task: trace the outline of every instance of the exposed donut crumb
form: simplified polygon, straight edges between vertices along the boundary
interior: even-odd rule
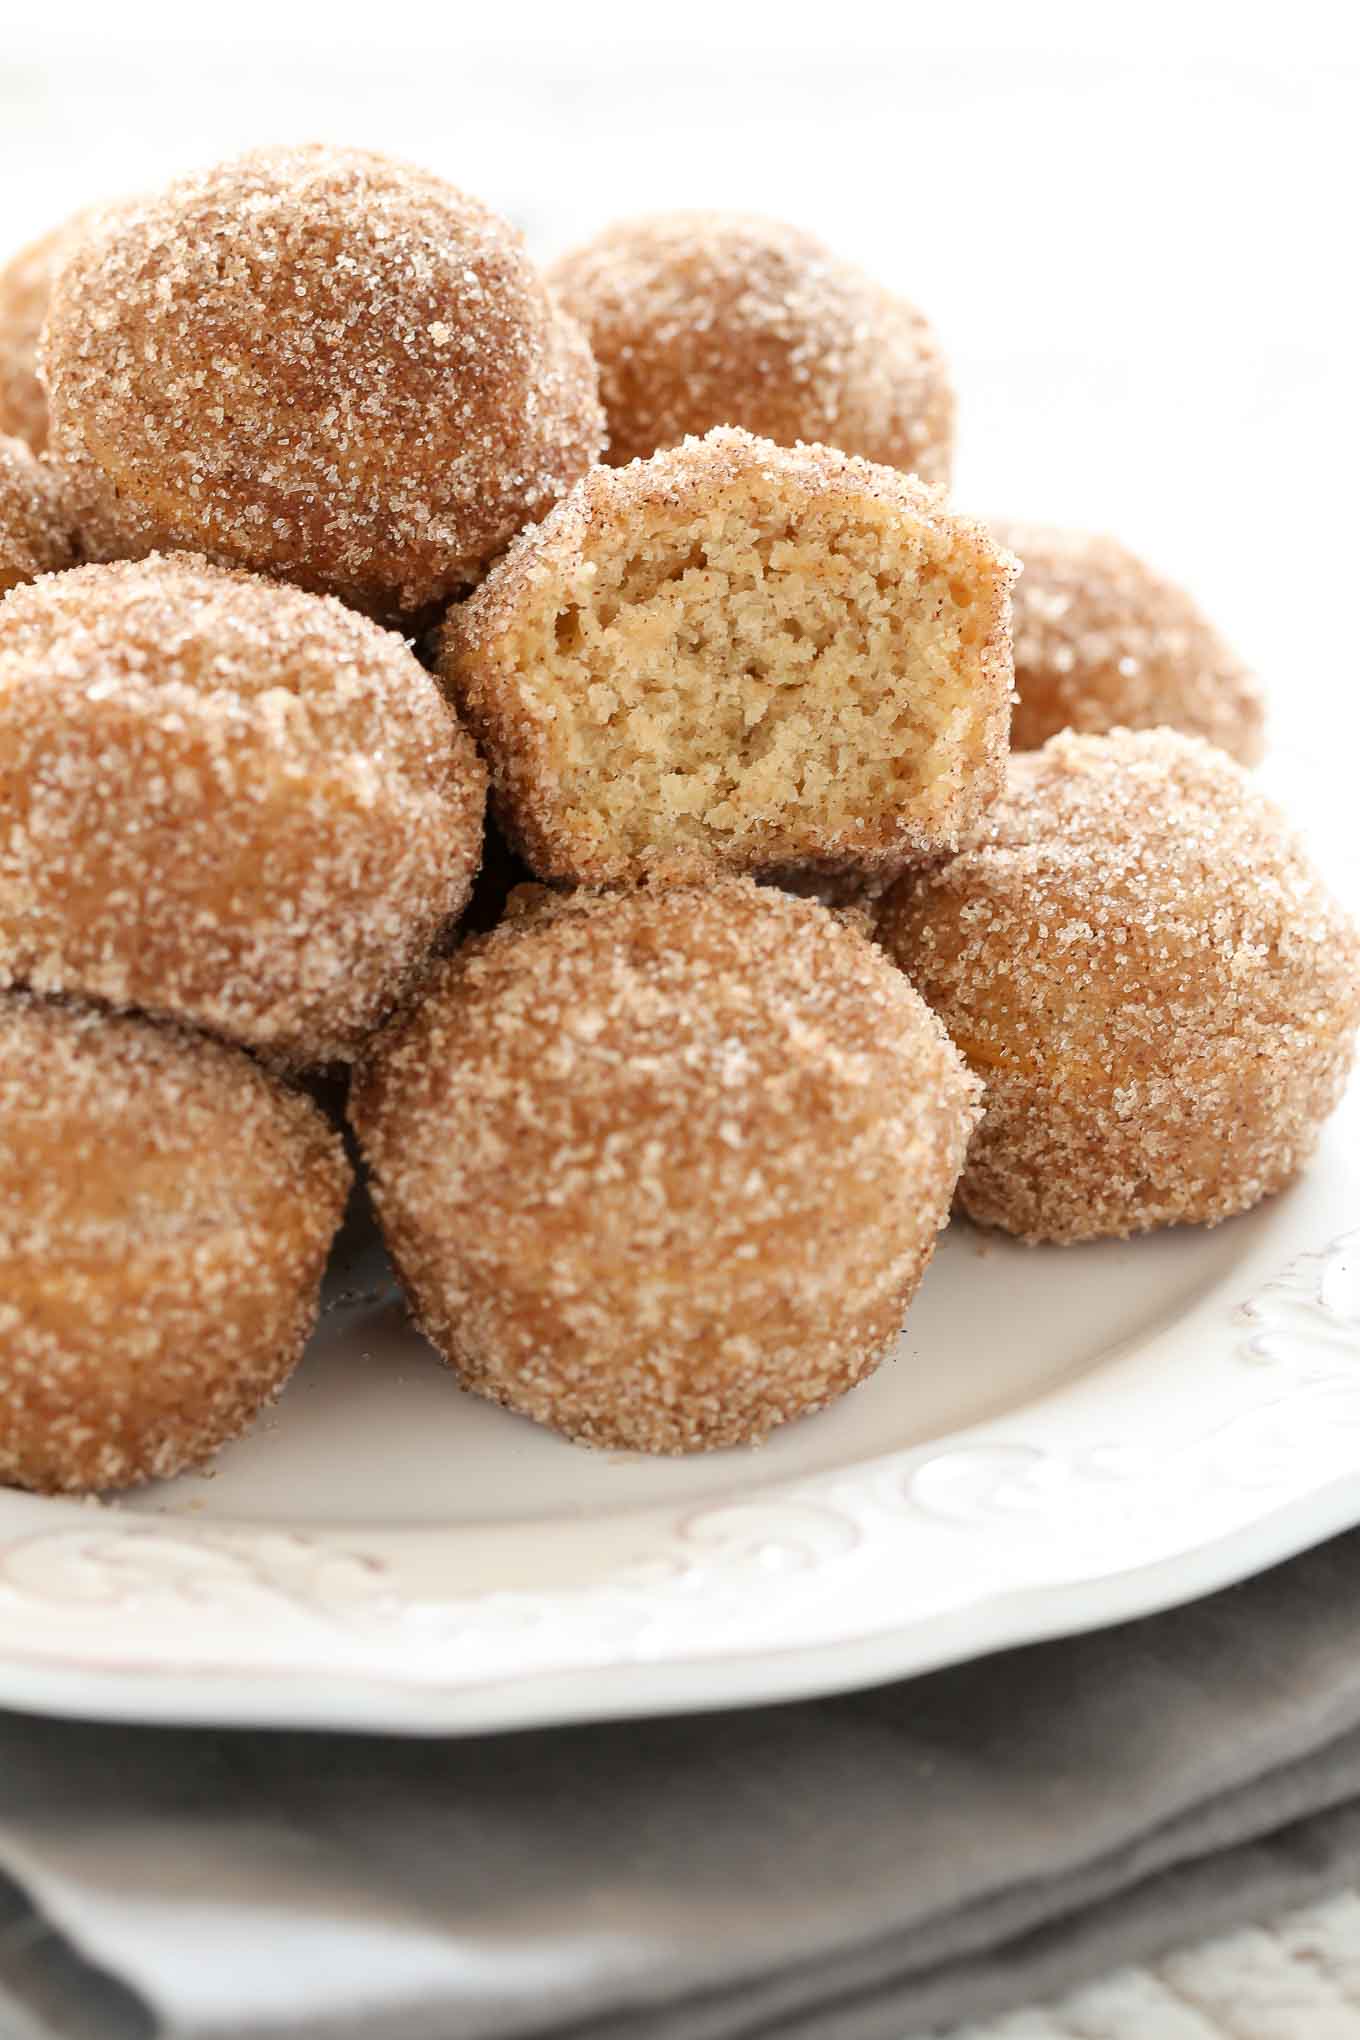
[[[814,441],[945,484],[949,480],[955,406],[939,345],[922,314],[795,226],[737,213],[679,212],[622,221],[560,260],[548,274],[563,301],[585,328],[598,363],[609,434],[608,459],[617,466],[724,425],[738,426],[783,445]]]
[[[470,739],[401,639],[337,602],[180,556],[79,568],[14,591],[0,605],[0,984],[17,982],[192,1022],[294,1065],[349,1059],[403,993],[442,930],[463,909],[480,856],[486,775]]]
[[[1015,564],[914,478],[819,447],[782,448],[738,430],[720,430],[625,469],[594,468],[536,530],[525,533],[470,599],[449,613],[438,668],[487,752],[500,822],[539,877],[591,884],[719,870],[885,875],[950,846],[1000,788],[1010,710],[1009,587]]]
[[[0,1482],[46,1491],[101,1490],[174,1475],[235,1437],[284,1386],[315,1320],[318,1286],[351,1180],[341,1143],[314,1106],[238,1052],[181,1030],[0,992]]]
[[[420,1324],[471,1389],[591,1445],[671,1454],[759,1440],[775,1425],[822,1406],[871,1372],[895,1336],[945,1221],[979,1090],[917,994],[869,942],[818,905],[736,879],[708,886],[517,898],[505,923],[445,964],[422,1003],[383,1034],[356,1078],[350,1102],[383,1228]]]
[[[1012,759],[1009,789],[950,863],[900,882],[883,900],[879,934],[987,1086],[985,1116],[972,1145],[958,1196],[969,1216],[1032,1240],[1068,1241],[1182,1222],[1214,1224],[1282,1188],[1303,1165],[1344,1086],[1360,1021],[1360,934],[1329,895],[1293,833],[1238,765],[1200,739],[1164,731],[1056,736],[1041,751]]]
[[[525,521],[542,514],[598,453],[604,435],[593,364],[583,334],[557,307],[509,223],[434,175],[360,151],[305,147],[261,150],[172,184],[164,194],[120,209],[76,249],[57,277],[39,359],[52,410],[51,446],[71,471],[86,556],[113,559],[178,546],[339,595],[377,614],[421,611],[471,583]]]
[[[1110,537],[992,518],[987,525],[997,542],[1019,557],[1024,566],[1012,598],[1016,705],[1011,738],[1015,750],[1034,750],[1064,727],[1097,734],[1118,727],[1169,727],[1203,737],[1246,764],[1258,763],[1263,749],[1264,700],[1258,683],[1188,595]]]

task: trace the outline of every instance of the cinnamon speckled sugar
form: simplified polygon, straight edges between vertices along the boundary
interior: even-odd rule
[[[1015,563],[915,478],[817,446],[784,447],[726,428],[622,469],[594,468],[541,525],[523,535],[470,599],[449,612],[438,668],[489,757],[499,820],[539,877],[592,884],[634,880],[660,869],[694,876],[718,870],[886,877],[950,845],[1000,789],[1010,711],[1009,588]]]
[[[73,554],[69,515],[57,478],[19,439],[0,436],[0,595],[21,583],[71,564]]]
[[[173,1474],[206,1458],[276,1396],[296,1363],[315,1318],[318,1285],[350,1182],[340,1142],[314,1106],[236,1051],[180,1030],[0,992],[0,1482],[44,1490],[97,1490]]]
[[[51,444],[75,480],[86,556],[117,559],[177,545],[339,595],[378,614],[422,611],[470,582],[526,521],[541,514],[597,456],[604,435],[593,362],[581,330],[558,309],[511,227],[482,204],[426,172],[359,151],[309,147],[262,150],[174,184],[162,195],[119,210],[60,270],[39,357],[52,411]]]
[[[938,344],[924,316],[803,231],[778,221],[738,213],[678,212],[622,221],[563,258],[548,274],[564,302],[585,328],[598,363],[609,432],[608,459],[617,466],[724,425],[739,426],[778,443],[817,442],[945,484],[950,476],[954,401]]]
[[[1022,572],[1013,594],[1013,636],[1017,704],[1010,739],[1015,750],[1034,750],[1063,728],[1099,733],[1118,727],[1172,727],[1207,739],[1248,765],[1261,758],[1264,706],[1260,686],[1185,591],[1158,575],[1119,543],[1101,535],[994,519],[987,524],[995,540],[1022,560]]]
[[[560,898],[542,892],[443,967],[422,1004],[383,1035],[357,1077],[350,1102],[381,1222],[419,1323],[472,1389],[586,1443],[670,1454],[758,1440],[777,1424],[822,1406],[871,1372],[896,1334],[944,1222],[976,1108],[977,1086],[915,992],[867,940],[817,904],[733,879],[711,885]]]
[[[896,885],[883,901],[879,934],[986,1085],[986,1110],[959,1187],[968,1215],[1031,1240],[1067,1241],[1181,1222],[1216,1223],[1283,1187],[1305,1162],[1346,1081],[1360,1019],[1360,934],[1330,897],[1292,831],[1237,764],[1201,740],[1164,730],[1053,738],[1040,752],[1012,759],[1009,789],[950,863]]]
[[[480,855],[486,773],[433,682],[399,638],[338,603],[183,556],[79,568],[14,591],[0,605],[0,984],[21,983],[192,1022],[296,1065],[349,1059],[403,992],[436,938],[464,907]]]
[[[954,405],[937,342],[921,314],[795,228],[738,214],[684,213],[622,222],[541,277],[504,219],[432,174],[357,149],[265,148],[61,227],[0,270],[0,436],[0,548],[0,1484],[92,1491],[196,1466],[278,1392],[301,1350],[350,1176],[331,1126],[279,1073],[302,1071],[338,1120],[337,1065],[356,1066],[348,1105],[383,1230],[416,1319],[469,1389],[586,1445],[670,1454],[753,1443],[865,1380],[892,1346],[952,1206],[1028,1240],[1069,1241],[1239,1213],[1292,1178],[1341,1092],[1360,1023],[1360,938],[1238,763],[1260,752],[1260,691],[1189,598],[1109,539],[956,516],[946,504]]]
[[[0,269],[0,433],[22,438],[36,454],[46,450],[49,425],[47,399],[37,373],[37,344],[45,321],[55,278],[62,265],[101,216],[104,209],[89,207],[17,252]]]

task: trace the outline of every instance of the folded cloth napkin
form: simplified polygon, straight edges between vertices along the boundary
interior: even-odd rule
[[[987,2015],[1349,1883],[1360,1871],[1360,1535],[1350,1535],[1202,1603],[1131,1625],[994,1657],[894,1686],[781,1708],[435,1743],[340,1736],[129,1729],[0,1716],[0,1958],[0,2035],[112,2040],[519,2040],[891,2040]]]

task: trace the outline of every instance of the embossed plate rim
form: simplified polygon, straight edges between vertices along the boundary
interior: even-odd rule
[[[0,1704],[108,1718],[456,1733],[790,1698],[911,1674],[961,1657],[1145,1613],[1227,1583],[1360,1519],[1360,1226],[1350,1225],[1282,1268],[1231,1308],[1225,1293],[1024,1409],[921,1445],[705,1503],[623,1510],[605,1563],[587,1524],[575,1538],[555,1527],[551,1556],[535,1523],[453,1529],[293,1528],[174,1520],[18,1497],[25,1527],[0,1536]],[[1148,1424],[1147,1380],[1166,1401]],[[1176,1398],[1203,1420],[1178,1429]]]

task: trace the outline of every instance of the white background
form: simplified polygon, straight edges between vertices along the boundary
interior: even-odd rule
[[[0,244],[22,240],[93,196],[116,196],[256,141],[326,137],[394,150],[433,166],[515,215],[545,255],[623,211],[694,202],[758,208],[800,221],[916,299],[938,325],[954,364],[962,405],[957,497],[966,507],[1103,525],[1184,580],[1268,681],[1278,737],[1344,758],[1360,740],[1355,640],[1357,431],[1360,55],[1349,6],[1017,6],[944,0],[936,7],[634,6],[268,6],[10,9],[0,0]]]

